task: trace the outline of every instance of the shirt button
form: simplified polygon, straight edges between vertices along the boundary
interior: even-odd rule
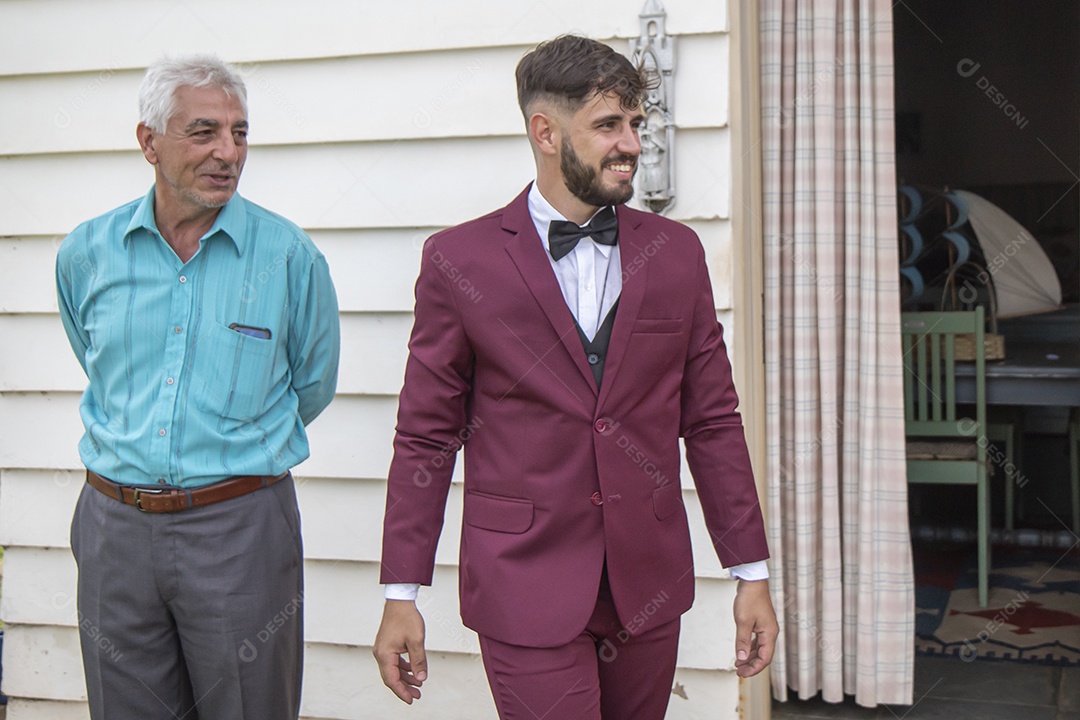
[[[179,278],[179,282],[182,284],[187,282],[187,280],[186,276],[181,275]]]
[[[163,437],[166,435],[166,430],[164,429],[159,429],[158,434]]]
[[[594,429],[599,433],[604,433],[608,429],[608,425],[606,421],[602,419],[596,421],[594,425]]]
[[[601,494],[598,492],[594,492],[591,497],[591,502],[596,506],[600,506],[604,503]]]
[[[593,284],[591,283],[586,283],[584,287],[586,291],[590,291],[590,293],[593,289]]]
[[[587,360],[590,365],[596,365],[600,360],[600,356],[595,353],[591,353],[587,355]]]
[[[163,478],[158,478],[157,483],[158,481],[158,484],[162,485],[166,484],[166,480]]]
[[[174,332],[178,334],[182,332],[182,327],[180,326],[175,326],[174,328]]]
[[[169,385],[170,385],[174,384],[175,380],[174,378],[170,377],[166,379],[166,383]]]

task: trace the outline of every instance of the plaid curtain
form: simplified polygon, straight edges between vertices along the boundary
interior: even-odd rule
[[[781,624],[780,643],[771,669],[775,696],[786,701],[789,687],[804,699],[821,692],[826,701],[839,702],[849,693],[863,706],[913,702],[914,587],[908,522],[901,365],[894,131],[891,3],[886,0],[761,0],[763,210],[765,277],[768,511],[773,592]]]

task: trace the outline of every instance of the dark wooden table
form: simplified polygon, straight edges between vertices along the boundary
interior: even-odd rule
[[[986,392],[988,405],[1012,405],[1080,407],[1080,338],[1067,341],[1027,341],[1010,343],[1006,340],[1005,359],[986,362]],[[957,363],[957,397],[959,401],[970,403],[975,400],[974,375],[974,363]]]

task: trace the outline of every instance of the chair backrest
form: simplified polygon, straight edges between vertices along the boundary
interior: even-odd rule
[[[902,337],[906,431],[908,436],[963,437],[980,441],[979,456],[985,453],[986,410],[985,405],[985,338],[984,309],[978,306],[973,312],[915,312],[902,314]],[[961,340],[966,346],[974,345],[975,417],[957,415],[957,340],[960,335],[967,336]]]

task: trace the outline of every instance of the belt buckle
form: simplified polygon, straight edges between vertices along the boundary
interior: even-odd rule
[[[160,495],[164,493],[165,489],[147,489],[133,488],[134,506],[141,512],[150,512],[141,506],[141,495],[143,494]]]

